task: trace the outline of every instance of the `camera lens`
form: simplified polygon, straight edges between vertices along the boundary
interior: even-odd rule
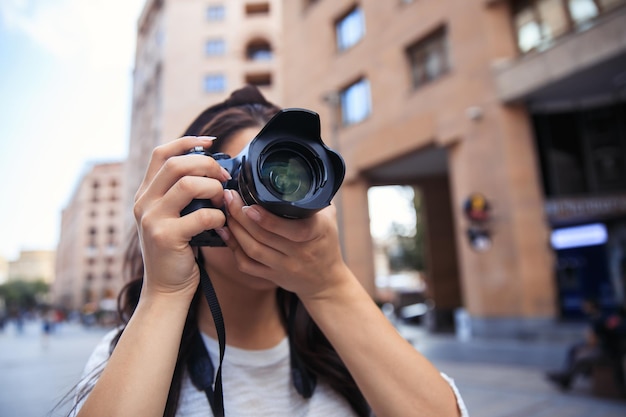
[[[314,179],[312,169],[305,159],[298,153],[288,150],[283,149],[270,153],[263,162],[261,169],[261,176],[262,180],[275,195],[284,201],[293,202],[301,200],[307,195],[312,186]]]

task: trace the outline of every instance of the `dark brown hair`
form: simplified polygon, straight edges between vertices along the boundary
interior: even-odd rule
[[[358,416],[370,416],[370,409],[354,380],[335,350],[307,312],[302,303],[298,300],[294,331],[290,335],[296,350],[308,371],[327,384],[347,400]],[[236,91],[225,101],[209,108],[199,115],[186,130],[184,135],[212,135],[217,137],[211,148],[211,152],[219,152],[235,131],[250,127],[261,127],[281,109],[267,101],[255,87],[247,86]],[[118,301],[118,312],[123,326],[111,344],[111,352],[115,347],[124,327],[132,315],[138,303],[143,279],[143,262],[137,232],[133,231],[129,239],[124,259],[124,273],[129,281],[119,294]],[[202,294],[199,289],[195,295],[189,309],[184,328],[177,360],[163,417],[174,417],[178,406],[181,388],[191,345],[191,337],[197,329],[197,313]],[[276,297],[283,323],[287,324],[290,307],[289,302],[291,294],[278,287]]]

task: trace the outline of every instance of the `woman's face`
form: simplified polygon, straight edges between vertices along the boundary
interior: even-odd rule
[[[261,290],[273,289],[276,285],[269,281],[262,279],[245,275],[238,271],[233,253],[229,248],[221,247],[202,247],[206,267],[209,274],[212,278],[227,278],[229,282],[233,281],[251,288]],[[221,147],[220,151],[229,155],[234,156],[238,155],[244,148],[260,131],[260,128],[244,128],[232,135],[225,144]]]

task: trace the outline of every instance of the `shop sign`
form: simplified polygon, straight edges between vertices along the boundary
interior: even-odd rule
[[[563,198],[548,200],[545,204],[545,211],[548,217],[551,222],[561,222],[570,220],[604,218],[622,215],[626,215],[626,195],[619,195],[615,196],[572,198]]]

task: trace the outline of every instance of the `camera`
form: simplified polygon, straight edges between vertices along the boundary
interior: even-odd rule
[[[232,179],[222,184],[225,189],[236,190],[247,205],[257,204],[279,216],[292,219],[305,218],[328,206],[343,181],[345,174],[345,165],[342,157],[323,143],[320,134],[320,121],[318,113],[305,109],[291,108],[281,110],[270,120],[247,146],[235,157],[222,153],[211,153],[201,148],[191,150],[188,154],[202,154],[213,158],[230,173]],[[226,246],[215,230],[206,230],[192,238],[190,245],[195,246]],[[181,216],[202,208],[210,208],[214,207],[209,199],[195,199],[181,211]]]

